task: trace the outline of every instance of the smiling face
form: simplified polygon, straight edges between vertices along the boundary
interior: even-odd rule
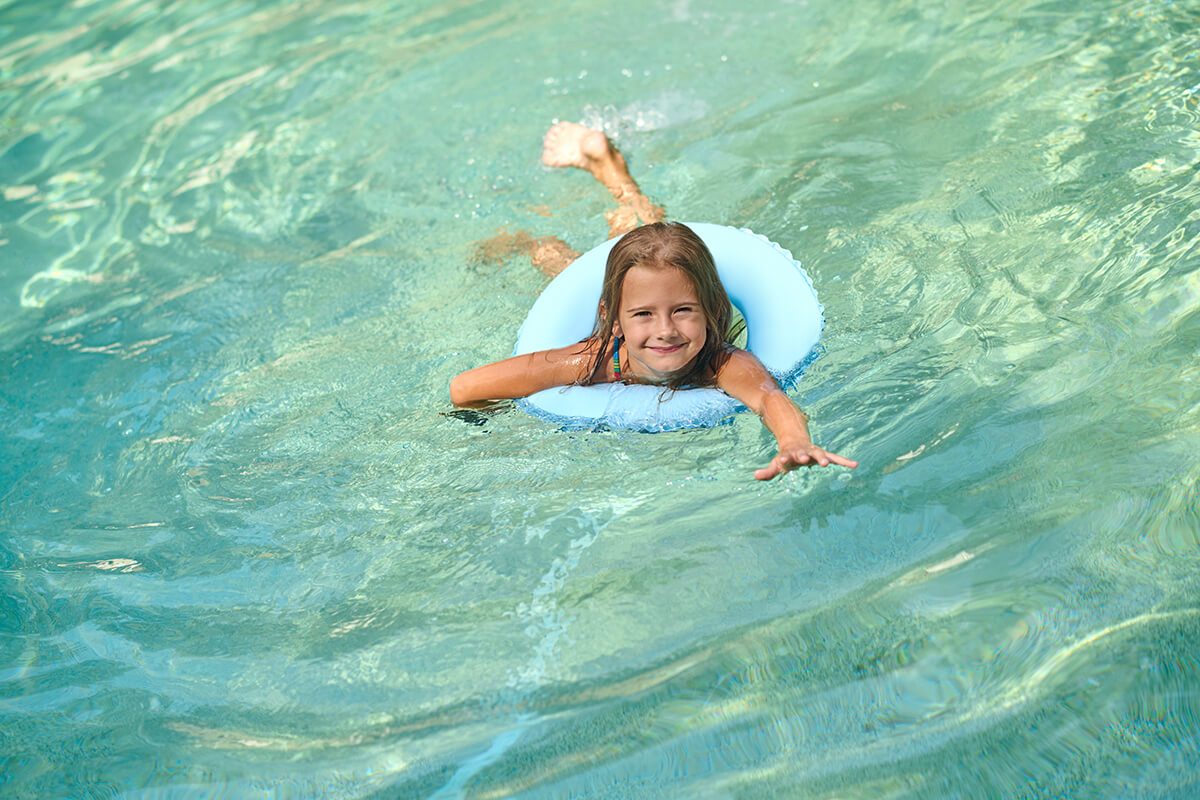
[[[724,359],[725,340],[729,330],[731,306],[709,249],[696,233],[681,223],[658,222],[639,227],[621,237],[608,252],[593,336],[599,341],[589,375],[612,379],[610,339],[615,334],[625,341],[621,349],[624,372],[630,378],[672,387],[713,385],[717,369]]]
[[[630,376],[650,382],[663,383],[685,371],[701,352],[706,341],[706,320],[695,285],[686,273],[675,267],[652,267],[638,264],[632,267],[625,273],[618,312],[613,324],[613,333],[622,340],[624,353],[628,359]]]

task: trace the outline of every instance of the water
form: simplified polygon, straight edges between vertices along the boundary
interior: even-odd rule
[[[566,11],[514,3],[162,2],[111,0],[33,3],[0,3],[0,577],[0,793],[7,796],[198,797],[1194,797],[1200,790],[1200,515],[1197,511],[1200,178],[1200,6],[1193,2],[1039,2],[575,3]],[[511,409],[475,426],[450,416],[445,384],[456,371],[505,355],[544,278],[519,258],[484,264],[475,246],[501,228],[562,237],[581,250],[603,239],[608,197],[583,174],[540,167],[540,135],[558,117],[602,126],[622,147],[644,189],[675,217],[750,226],[801,257],[827,308],[826,349],[797,391],[820,442],[863,462],[854,474],[829,470],[758,485],[750,475],[774,454],[758,420],[677,434],[563,433]]]

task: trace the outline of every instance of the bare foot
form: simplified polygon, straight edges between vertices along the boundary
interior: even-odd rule
[[[534,240],[526,231],[519,231],[514,234],[502,229],[494,236],[475,245],[474,261],[478,263],[497,265],[517,254],[527,254],[531,251]]]
[[[593,171],[593,165],[598,165],[602,161],[611,158],[612,151],[606,136],[601,132],[573,122],[562,121],[555,124],[549,129],[544,138],[542,160],[545,165],[553,167],[567,167],[572,166]]]
[[[609,215],[610,231],[623,232],[636,227],[638,218],[643,224],[660,221],[664,215],[663,209],[650,202],[641,191],[629,172],[624,158],[603,133],[576,123],[563,121],[552,126],[544,137],[542,160],[549,167],[574,167],[585,169],[604,185],[617,200],[620,207]],[[629,220],[630,212],[635,216]]]
[[[501,229],[495,236],[476,244],[475,259],[478,263],[499,264],[518,253],[528,256],[536,267],[553,278],[580,255],[561,240],[551,236],[535,238],[523,230],[512,233]]]
[[[561,240],[554,237],[542,237],[535,240],[531,251],[529,255],[533,264],[545,274],[550,277],[554,277],[561,272],[580,255]]]

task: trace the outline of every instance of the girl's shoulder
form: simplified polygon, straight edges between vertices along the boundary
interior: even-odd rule
[[[715,382],[720,386],[724,380],[745,379],[750,376],[757,378],[769,374],[766,369],[753,353],[727,343],[714,359],[713,367]]]
[[[609,382],[613,380],[606,366],[611,359],[612,343],[595,335],[576,343],[557,350],[573,360],[580,368],[579,376],[575,383],[586,385]]]
[[[758,363],[758,359],[749,351],[729,343],[725,343],[715,359],[719,366],[731,361],[740,362],[751,362]]]
[[[585,382],[587,377],[591,374],[592,365],[600,355],[605,346],[593,337],[576,343],[545,351],[541,355],[549,361],[558,363],[571,365],[572,369],[579,370],[574,382]]]
[[[707,361],[691,378],[688,382],[688,388],[698,388],[719,386],[721,375],[733,359],[741,358],[738,354],[746,352],[727,342],[722,343],[721,347],[714,351]]]
[[[718,377],[723,370],[730,366],[745,363],[747,359],[754,362],[758,361],[751,353],[730,343],[726,342],[714,355],[710,363],[710,367],[714,379]]]

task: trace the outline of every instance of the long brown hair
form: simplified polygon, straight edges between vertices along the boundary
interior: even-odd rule
[[[619,312],[625,275],[636,265],[656,269],[675,268],[681,270],[694,284],[706,324],[706,341],[687,373],[673,377],[665,386],[671,390],[690,385],[712,385],[733,333],[729,328],[732,315],[730,300],[719,278],[712,254],[699,236],[684,224],[676,222],[657,222],[636,229],[624,235],[611,250],[608,256],[596,324],[591,339],[597,343],[597,357],[583,380],[589,383],[605,366],[606,359],[612,356],[606,346]]]

